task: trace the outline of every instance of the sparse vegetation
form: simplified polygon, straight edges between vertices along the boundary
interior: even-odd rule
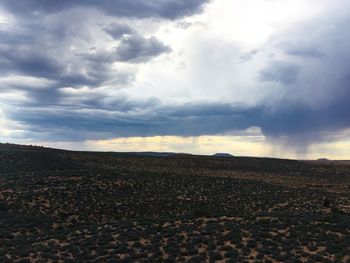
[[[7,262],[89,262],[93,261],[104,262],[285,262],[345,262],[349,261],[350,214],[349,177],[350,167],[334,163],[328,164],[252,158],[222,158],[189,156],[155,157],[129,156],[114,154],[65,152],[46,149],[8,150],[11,145],[6,145],[7,150],[0,151],[0,262]],[[328,177],[329,170],[336,171],[337,176]]]

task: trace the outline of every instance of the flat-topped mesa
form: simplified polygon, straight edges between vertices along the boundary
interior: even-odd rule
[[[212,156],[217,157],[234,157],[234,156],[228,153],[216,153]]]
[[[326,158],[320,158],[316,160],[319,162],[330,162],[332,161]]]

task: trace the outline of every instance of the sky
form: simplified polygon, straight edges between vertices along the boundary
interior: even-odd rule
[[[348,31],[350,24],[350,2],[345,0],[177,0],[25,0],[1,0],[0,5],[0,141],[6,142],[41,145],[76,150],[131,151],[169,151],[208,154],[228,152],[234,155],[312,159],[317,158],[350,159],[350,35]]]

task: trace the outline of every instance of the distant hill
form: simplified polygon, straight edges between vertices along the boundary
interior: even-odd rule
[[[229,171],[241,171],[275,173],[287,173],[306,170],[311,172],[312,162],[271,158],[243,157],[236,157],[228,153],[217,153],[211,156],[199,155],[194,155],[182,153],[166,152],[100,152],[69,151],[43,147],[39,146],[29,146],[10,144],[0,144],[0,173],[6,173],[22,171],[55,171],[83,169],[101,167],[120,167],[127,164],[133,167],[135,160],[142,167],[161,167],[166,166],[167,169],[178,169],[179,167],[189,169],[197,169],[199,168],[213,170],[217,169]],[[318,163],[322,165],[323,161]],[[341,162],[346,164],[346,161]]]
[[[318,159],[317,160],[317,161],[322,162],[328,162],[332,161],[326,158],[320,158]]]
[[[177,156],[181,156],[192,155],[190,154],[184,153],[166,152],[128,152],[127,154],[140,156],[151,157],[166,157]]]
[[[212,156],[216,157],[234,157],[234,156],[228,153],[217,153]]]
[[[6,151],[25,151],[42,150],[47,150],[51,148],[41,147],[43,146],[25,145],[21,145],[9,143],[0,143],[0,150],[1,152]]]
[[[60,150],[38,146],[26,145],[19,145],[7,143],[0,143],[0,173],[6,173],[22,171],[46,171],[67,170],[80,169],[84,168],[83,164],[82,164],[71,156],[69,151]]]

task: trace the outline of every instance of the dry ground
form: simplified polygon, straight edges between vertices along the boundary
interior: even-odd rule
[[[197,156],[144,157],[125,154],[69,152],[31,147],[0,146],[0,262],[350,262],[350,166],[348,162],[306,162],[286,160],[251,158],[224,158]]]

